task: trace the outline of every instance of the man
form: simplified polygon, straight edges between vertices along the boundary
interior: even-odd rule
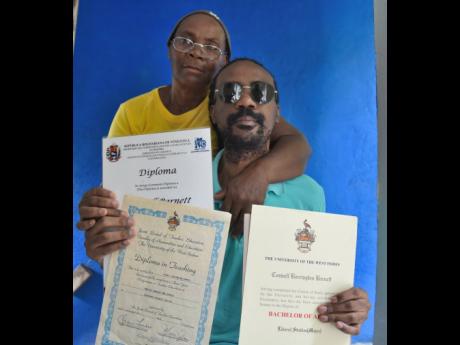
[[[221,69],[213,80],[210,87],[209,104],[211,119],[225,148],[216,155],[213,164],[214,186],[215,193],[225,188],[228,182],[254,161],[270,152],[270,135],[279,122],[279,95],[274,78],[262,65],[252,59],[236,59]],[[242,297],[242,279],[243,237],[239,235],[228,238],[210,342],[212,344],[238,344]],[[323,188],[310,177],[304,175],[283,182],[269,185],[265,198],[264,205],[325,212],[325,200]],[[332,297],[330,303],[317,307],[322,322],[334,322],[337,328],[346,333],[354,335],[358,334],[362,323],[366,320],[370,306],[366,292],[357,288],[352,288]],[[215,206],[220,209],[220,202]]]
[[[193,11],[181,18],[173,29],[167,41],[168,55],[171,62],[172,72],[170,85],[159,87],[125,102],[120,106],[113,120],[109,133],[109,137],[145,134],[184,129],[210,126],[207,96],[211,80],[218,70],[228,62],[231,51],[230,36],[223,22],[212,11]],[[226,184],[225,188],[215,198],[224,199],[223,210],[232,212],[233,231],[237,234],[242,231],[242,214],[248,212],[252,203],[262,203],[269,182],[279,181],[297,176],[303,172],[310,149],[303,135],[282,119],[271,137],[275,149],[259,160],[255,160]],[[93,188],[83,196],[79,205],[80,220],[76,227],[85,231],[87,255],[93,259],[100,261],[102,257],[128,245],[135,235],[134,223],[120,211],[114,193],[102,188]],[[213,151],[218,149],[216,137],[213,130],[212,135]]]

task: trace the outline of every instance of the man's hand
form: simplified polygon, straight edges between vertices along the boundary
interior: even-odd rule
[[[96,224],[90,229],[85,232],[85,244],[87,256],[97,261],[99,261],[106,255],[125,247],[130,244],[131,240],[136,236],[137,230],[134,226],[135,223],[133,218],[128,217],[127,213],[121,210],[121,216],[115,217],[109,216],[105,216],[97,220]]]
[[[94,226],[99,218],[106,216],[111,216],[115,217],[121,215],[121,210],[117,209],[119,205],[118,204],[115,193],[101,187],[97,187],[90,190],[84,194],[79,204],[79,208],[80,220],[77,224],[77,228],[85,231]]]
[[[366,292],[362,289],[353,287],[332,297],[330,303],[320,305],[317,309],[319,313],[319,320],[323,322],[334,322],[336,327],[343,332],[351,335],[355,335],[359,334],[362,323],[367,319],[369,310],[371,306]]]
[[[251,213],[252,204],[263,204],[268,186],[268,180],[264,172],[260,170],[257,166],[252,164],[248,166],[238,175],[231,179],[223,190],[215,194],[214,197],[217,200],[223,200],[223,204],[220,210],[233,213],[230,227],[232,236],[238,237],[243,231],[243,222],[245,213]]]

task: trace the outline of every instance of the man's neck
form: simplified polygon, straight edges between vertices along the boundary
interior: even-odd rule
[[[241,173],[244,169],[259,158],[268,153],[269,149],[268,147],[269,143],[267,141],[267,146],[257,151],[235,152],[224,149],[222,157],[219,163],[218,173],[219,175],[219,182],[223,190],[225,188],[229,180]]]
[[[203,101],[207,94],[208,90],[206,86],[201,87],[196,85],[183,85],[173,80],[172,85],[160,89],[160,96],[162,101],[165,106],[172,114],[179,115],[184,113],[196,107]]]

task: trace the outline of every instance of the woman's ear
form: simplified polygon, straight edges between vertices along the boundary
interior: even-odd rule
[[[215,114],[214,107],[212,104],[209,109],[210,117],[212,124],[216,125]]]
[[[167,46],[168,50],[167,48],[168,60],[171,61],[172,61],[172,42],[169,42],[171,43]]]

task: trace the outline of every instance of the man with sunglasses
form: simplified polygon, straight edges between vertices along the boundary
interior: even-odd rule
[[[209,104],[210,114],[224,148],[218,153],[213,162],[214,191],[217,192],[225,187],[233,176],[237,175],[251,163],[270,152],[270,135],[279,123],[279,96],[275,80],[270,72],[255,60],[243,58],[234,60],[221,69],[213,80],[210,87]],[[210,344],[238,344],[242,297],[242,283],[243,235],[228,237],[211,335]],[[325,212],[325,197],[322,187],[310,177],[303,175],[298,177],[269,185],[265,199],[264,205],[280,207]],[[370,307],[367,294],[363,289],[351,288],[332,297],[331,302],[324,305],[318,306],[319,320],[323,322],[334,322],[337,328],[348,334],[355,335],[359,333],[361,325],[367,318]],[[220,209],[220,203],[216,203],[216,208]]]
[[[230,36],[223,22],[211,11],[194,11],[181,18],[174,27],[167,41],[168,53],[172,69],[172,80],[170,85],[160,87],[144,94],[133,98],[121,104],[110,127],[109,137],[134,135],[211,126],[208,109],[208,89],[214,74],[229,61],[231,54]],[[232,227],[235,234],[242,231],[242,215],[250,210],[250,205],[263,203],[268,184],[301,175],[311,151],[304,136],[280,117],[278,126],[271,134],[273,149],[270,153],[254,161],[237,175],[233,176],[224,189],[215,195],[215,199],[223,199],[222,210],[232,212]],[[81,230],[85,230],[85,243],[87,255],[93,259],[100,261],[102,257],[128,245],[136,234],[133,220],[120,210],[114,192],[101,188],[94,188],[84,194],[79,205],[80,220],[76,226]],[[219,149],[216,134],[212,130],[212,144],[214,156]]]

